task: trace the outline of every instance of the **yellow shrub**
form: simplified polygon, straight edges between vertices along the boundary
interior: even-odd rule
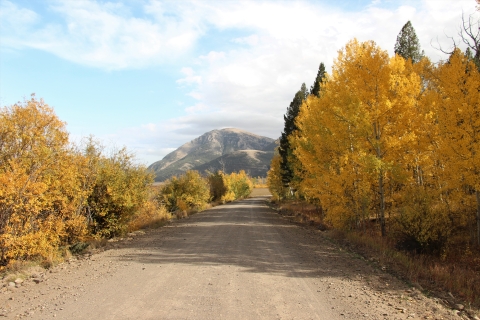
[[[222,196],[221,201],[224,203],[231,202],[235,200],[236,200],[236,196],[235,195],[232,191],[228,191],[225,195]]]
[[[0,183],[3,187],[0,191],[0,265],[7,265],[10,261],[35,257],[48,258],[59,247],[81,239],[86,233],[85,217],[78,214],[87,191],[81,188],[82,176],[77,165],[83,161],[68,145],[68,136],[64,124],[45,103],[32,97],[32,99],[0,110]]]
[[[209,181],[212,198],[214,200],[220,200],[224,203],[229,202],[249,196],[254,187],[252,180],[242,169],[239,173],[234,172],[230,174],[226,174],[220,171],[209,175],[208,180]]]
[[[178,178],[174,176],[163,185],[160,189],[157,199],[160,203],[164,203],[167,209],[171,212],[178,210],[183,211],[189,209],[198,209],[200,210],[204,208],[210,200],[210,189],[207,180],[201,176],[198,172],[189,170],[183,175]]]
[[[160,205],[155,201],[151,199],[144,204],[134,215],[132,219],[128,225],[128,231],[130,232],[145,228],[153,226],[154,227],[162,224],[167,221],[171,219],[171,214],[167,211],[165,207]]]
[[[270,191],[272,195],[275,200],[279,200],[285,198],[287,194],[287,188],[285,188],[282,181],[281,170],[281,158],[279,155],[275,155],[271,160],[270,169],[267,174],[267,184]]]

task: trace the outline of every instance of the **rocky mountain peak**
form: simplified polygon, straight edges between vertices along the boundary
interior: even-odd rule
[[[261,136],[235,128],[224,128],[210,131],[186,143],[174,151],[167,155],[161,160],[156,162],[149,166],[149,169],[155,172],[156,176],[156,181],[162,181],[174,175],[180,174],[189,169],[194,169],[223,156],[229,155],[240,150],[258,150],[264,152],[271,152],[273,157],[274,139]],[[241,170],[242,162],[231,160],[237,164],[231,169],[236,171]],[[261,158],[265,159],[269,157],[268,155]],[[264,168],[265,164],[262,163],[261,167]],[[251,163],[247,166],[251,169]],[[241,157],[245,158],[244,153]],[[239,170],[235,170],[238,166]]]

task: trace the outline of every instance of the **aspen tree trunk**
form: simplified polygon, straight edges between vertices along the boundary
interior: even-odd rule
[[[383,170],[380,170],[379,181],[379,185],[380,205],[380,217],[381,233],[382,237],[386,237],[385,220],[385,196],[384,191],[383,174]]]
[[[383,169],[379,169],[379,185],[380,207],[380,219],[381,233],[382,237],[386,237],[385,218],[385,196],[383,176]],[[380,126],[378,123],[374,123],[374,127],[375,137],[377,144],[375,148],[377,155],[377,159],[382,159],[382,155],[380,147],[380,139],[381,135],[380,130]]]
[[[477,227],[477,245],[480,245],[480,192],[477,190],[475,191],[477,203],[477,211],[476,215]]]

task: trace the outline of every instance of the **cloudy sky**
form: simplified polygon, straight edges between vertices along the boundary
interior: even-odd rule
[[[391,54],[399,31],[408,20],[412,22],[426,55],[435,61],[446,58],[436,47],[451,48],[451,37],[457,40],[462,15],[474,14],[478,22],[475,0],[438,0],[262,1],[215,0],[211,1],[187,1],[125,0],[121,1],[85,0],[0,0],[0,105],[7,106],[29,97],[32,92],[55,109],[56,114],[66,123],[73,141],[92,134],[108,146],[125,147],[137,154],[138,161],[147,165],[158,160],[184,143],[210,130],[228,127],[234,127],[277,139],[283,129],[283,114],[302,83],[311,87],[320,62],[324,62],[329,72],[338,51],[354,36],[361,41],[372,40]]]

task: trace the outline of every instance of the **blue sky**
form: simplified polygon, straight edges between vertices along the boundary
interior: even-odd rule
[[[407,21],[411,20],[425,52],[434,62],[446,58],[434,47],[451,48],[450,36],[457,40],[462,14],[474,14],[478,22],[475,0],[390,1],[386,0],[314,1],[164,1],[142,0],[107,1],[73,0],[0,0],[0,106],[11,105],[34,93],[52,107],[61,120],[65,121],[73,142],[92,134],[109,147],[126,147],[136,155],[140,163],[151,164],[179,146],[208,131],[228,127],[234,127],[277,139],[283,129],[283,115],[295,93],[304,81],[309,88],[315,77],[320,62],[324,62],[329,71],[340,49],[355,36],[359,41],[373,40],[392,55],[397,34]]]

